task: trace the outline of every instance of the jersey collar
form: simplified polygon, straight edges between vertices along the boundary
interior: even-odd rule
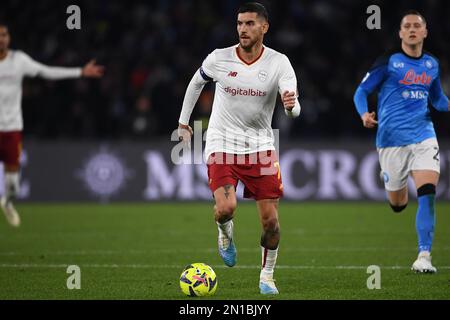
[[[236,49],[236,54],[239,60],[241,61],[248,66],[249,66],[253,64],[259,60],[263,54],[265,50],[265,47],[263,46],[262,45],[262,49],[258,57],[256,57],[253,61],[249,62],[247,62],[241,57],[239,53],[238,46],[236,46],[235,51]]]
[[[400,45],[400,51],[406,56],[411,59],[418,60],[422,59],[422,58],[424,55],[424,50],[422,50],[422,52],[420,56],[418,57],[411,56],[406,53]]]

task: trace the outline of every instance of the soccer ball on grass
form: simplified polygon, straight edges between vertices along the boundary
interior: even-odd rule
[[[217,279],[216,275],[214,271],[210,266],[203,263],[193,263],[185,267],[180,277],[180,287],[183,293],[189,296],[209,296],[214,295],[217,288]]]

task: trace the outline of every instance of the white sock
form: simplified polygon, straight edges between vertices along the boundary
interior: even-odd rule
[[[6,172],[5,175],[5,197],[7,201],[11,201],[12,200],[16,197],[19,190],[19,173],[17,172]]]
[[[274,269],[276,262],[278,250],[278,248],[274,250],[267,249],[263,247],[261,247],[262,251],[262,269],[260,274],[260,278],[271,278],[273,277]]]
[[[228,248],[228,247],[233,236],[233,222],[234,221],[230,220],[222,224],[218,222],[217,222],[219,234],[219,240],[222,248],[224,249]]]
[[[428,251],[421,251],[418,256],[419,257],[423,256],[428,257],[430,257],[430,252]]]

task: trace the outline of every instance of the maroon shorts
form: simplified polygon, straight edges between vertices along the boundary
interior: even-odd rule
[[[283,188],[279,164],[276,152],[271,150],[252,154],[240,155],[221,153],[212,153],[208,159],[207,166],[208,170],[209,186],[213,193],[219,188],[229,184],[234,185],[236,190],[239,179],[244,185],[244,197],[257,200],[282,198],[283,194]]]
[[[18,131],[14,131],[12,132],[0,132],[0,159],[5,165],[14,166],[19,166],[20,161],[20,157],[22,149],[22,132]]]

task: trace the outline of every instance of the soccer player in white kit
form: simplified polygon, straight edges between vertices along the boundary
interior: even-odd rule
[[[278,218],[278,202],[283,193],[279,163],[275,152],[274,139],[271,123],[278,93],[280,93],[286,114],[291,117],[299,116],[301,107],[298,101],[297,81],[295,73],[288,58],[284,55],[263,45],[263,38],[269,27],[267,10],[260,3],[247,3],[238,8],[237,29],[239,37],[239,44],[227,48],[215,50],[209,54],[187,88],[179,121],[179,134],[183,140],[190,141],[192,133],[189,121],[194,106],[205,84],[210,81],[214,81],[216,85],[215,95],[206,137],[205,155],[207,160],[209,185],[215,200],[214,212],[219,234],[218,241],[219,253],[226,265],[232,267],[236,262],[236,249],[233,236],[233,217],[237,205],[236,187],[239,180],[245,185],[244,197],[256,200],[263,231],[261,236],[262,264],[259,286],[261,294],[279,294],[273,276],[277,256],[280,237],[280,228]]]
[[[21,106],[22,92],[22,81],[24,77],[34,77],[39,76],[51,80],[85,77],[98,78],[102,76],[104,68],[95,64],[95,61],[91,61],[82,68],[73,68],[51,67],[42,64],[35,61],[22,51],[14,50],[9,50],[10,40],[10,36],[7,24],[0,22],[0,159],[4,164],[5,189],[4,194],[0,201],[0,205],[9,223],[17,228],[20,224],[20,218],[18,213],[13,204],[13,202],[19,190],[19,176],[20,166],[19,162],[22,146],[22,137],[23,123]]]

